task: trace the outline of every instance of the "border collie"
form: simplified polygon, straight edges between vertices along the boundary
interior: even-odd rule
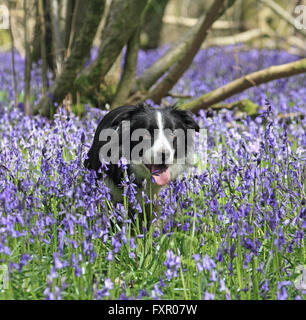
[[[129,105],[119,107],[108,113],[99,124],[96,130],[91,148],[88,153],[88,157],[84,162],[85,167],[96,171],[98,178],[102,177],[101,171],[102,163],[106,163],[108,168],[105,172],[106,176],[106,183],[111,189],[112,200],[115,202],[122,201],[122,191],[121,182],[124,176],[122,168],[118,166],[118,160],[122,158],[127,159],[127,173],[134,176],[134,182],[141,191],[149,180],[154,189],[152,193],[157,194],[163,186],[174,180],[190,168],[194,166],[194,150],[189,148],[193,143],[194,135],[187,132],[199,132],[199,126],[194,120],[191,112],[177,109],[176,107],[155,108],[144,104],[139,104],[133,106]]]

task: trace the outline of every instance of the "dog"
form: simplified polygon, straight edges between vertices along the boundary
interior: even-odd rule
[[[199,132],[199,127],[193,118],[192,113],[185,110],[181,110],[174,106],[159,108],[152,107],[146,104],[120,106],[107,113],[98,125],[94,136],[92,145],[84,162],[84,166],[88,169],[96,171],[98,179],[102,177],[101,171],[102,163],[106,163],[108,170],[104,172],[106,176],[105,183],[111,189],[112,202],[122,202],[123,187],[121,182],[124,177],[124,172],[118,162],[121,158],[128,159],[126,169],[127,175],[133,176],[139,195],[146,188],[146,193],[149,187],[143,187],[150,185],[152,195],[158,195],[161,189],[194,166],[194,151],[187,148],[194,142],[194,134],[189,138],[188,132]]]

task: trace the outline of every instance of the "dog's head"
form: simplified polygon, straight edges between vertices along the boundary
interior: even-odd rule
[[[99,157],[100,161],[106,158],[106,147],[114,147],[118,146],[118,152],[115,158],[122,157],[127,158],[129,165],[129,171],[134,173],[137,182],[152,178],[157,185],[162,186],[167,184],[171,180],[175,179],[189,164],[190,153],[192,153],[193,133],[198,132],[199,128],[189,111],[181,110],[174,107],[155,108],[142,104],[134,106],[122,106],[107,114],[99,125],[95,137],[95,141],[99,135],[100,147],[100,152]],[[112,129],[115,137],[112,142],[108,140],[106,143],[100,142],[104,139],[100,135],[107,129]]]

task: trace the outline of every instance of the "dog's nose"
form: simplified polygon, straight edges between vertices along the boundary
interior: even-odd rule
[[[171,152],[168,150],[165,150],[157,152],[158,161],[162,163],[159,164],[168,164],[168,160],[169,161],[171,156]]]

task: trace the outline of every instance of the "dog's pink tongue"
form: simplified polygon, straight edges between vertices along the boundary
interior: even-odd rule
[[[156,175],[154,174],[152,174],[152,176],[154,179],[157,185],[162,186],[166,185],[170,180],[170,173],[168,169],[168,168],[162,172],[157,173]]]

